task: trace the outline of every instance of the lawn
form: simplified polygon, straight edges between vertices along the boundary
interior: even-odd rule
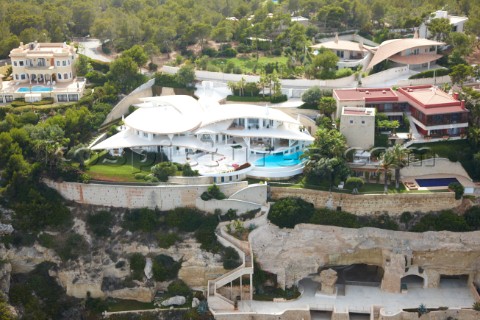
[[[240,69],[242,74],[257,74],[257,69],[260,70],[259,66],[264,65],[270,63],[277,63],[280,65],[286,65],[288,58],[286,57],[260,57],[257,62],[257,58],[247,57],[237,57],[233,58],[213,58],[209,60],[209,64],[210,64],[223,69],[229,62],[233,62],[235,68]]]
[[[145,173],[149,173],[152,166],[162,160],[159,154],[149,154],[145,159],[145,156],[133,153],[129,150],[125,150],[124,154],[120,157],[113,159],[107,159],[107,152],[102,152],[97,156],[93,156],[87,163],[89,168],[87,173],[95,180],[99,180],[117,182],[134,182],[141,183],[146,181],[135,179],[134,175],[141,172]],[[132,159],[133,161],[133,167],[132,164]]]

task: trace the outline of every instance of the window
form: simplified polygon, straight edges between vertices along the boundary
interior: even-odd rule
[[[60,61],[58,59],[56,62],[56,66],[60,66]]]
[[[21,76],[21,80],[25,80],[26,79],[26,75],[25,74],[21,74],[20,78]]]
[[[68,95],[66,94],[58,94],[57,97],[57,101],[60,102],[67,102],[68,100]]]
[[[58,80],[61,80],[62,78],[62,76],[59,72],[57,75]]]
[[[20,61],[19,62],[19,66],[24,66],[24,61],[22,60]]]
[[[78,101],[79,99],[79,98],[78,94],[69,94],[68,97],[69,101]]]
[[[62,62],[62,66],[66,66],[66,61],[64,59]]]
[[[3,103],[4,101],[4,100],[3,96],[0,96],[0,103]]]
[[[362,124],[365,124],[365,120],[362,120]]]
[[[13,62],[14,66],[17,66],[17,61],[15,61]]]
[[[72,73],[70,71],[69,76],[69,78],[72,78]]]
[[[351,123],[349,124],[353,124],[353,120],[348,121]]]
[[[64,79],[68,79],[68,74],[66,73],[64,73]]]
[[[12,102],[13,100],[13,95],[5,95],[5,102]]]
[[[15,79],[18,80],[19,80],[19,78],[18,74],[15,74]]]

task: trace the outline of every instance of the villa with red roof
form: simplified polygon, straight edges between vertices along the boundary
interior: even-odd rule
[[[396,91],[389,88],[376,88],[372,89],[364,88],[334,90],[333,95],[337,103],[337,108],[336,117],[342,117],[343,109],[355,107],[360,108],[375,108],[377,112],[384,113],[392,120],[402,120],[405,113],[416,127],[410,130],[418,133],[420,135],[426,137],[444,137],[461,136],[465,135],[468,127],[468,111],[465,107],[465,102],[458,100],[458,94],[451,95],[441,90],[435,86],[425,85],[423,86],[413,86],[400,88]]]

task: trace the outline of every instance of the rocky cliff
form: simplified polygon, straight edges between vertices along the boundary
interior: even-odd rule
[[[407,274],[415,274],[425,279],[426,286],[431,287],[439,286],[440,275],[468,275],[470,281],[480,280],[480,232],[459,233],[447,232],[437,232],[415,233],[392,231],[371,228],[353,229],[315,225],[301,224],[292,229],[281,229],[269,223],[253,231],[251,236],[253,249],[255,257],[263,269],[277,274],[278,280],[281,285],[289,287],[303,278],[318,271],[324,267],[357,264],[365,264],[379,266],[385,270],[381,286],[384,291],[393,292],[399,292],[401,278]]]

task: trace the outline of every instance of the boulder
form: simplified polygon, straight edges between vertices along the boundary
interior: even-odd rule
[[[200,300],[198,298],[194,297],[192,301],[192,308],[195,308],[199,306],[200,302]]]
[[[186,298],[182,296],[174,296],[162,302],[161,305],[166,307],[169,306],[177,305],[182,305],[186,303]]]
[[[144,272],[147,279],[151,279],[153,276],[152,266],[153,267],[152,259],[148,257],[147,256],[145,265],[144,270]]]

